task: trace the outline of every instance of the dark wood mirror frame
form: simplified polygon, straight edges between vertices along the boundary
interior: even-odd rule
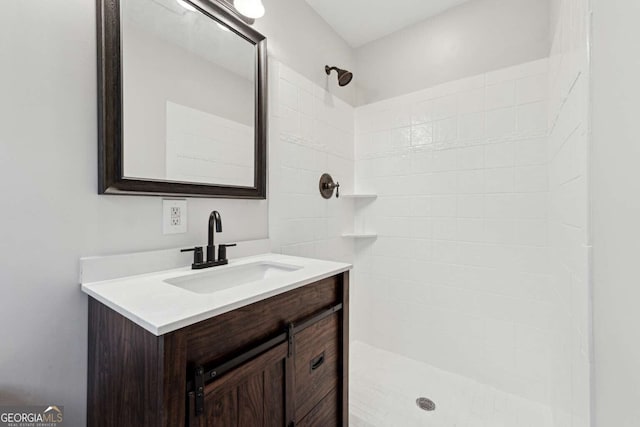
[[[186,0],[210,18],[221,23],[256,46],[255,115],[255,137],[254,186],[250,187],[174,182],[169,181],[125,178],[123,174],[123,160],[122,79],[120,17],[120,0],[96,0],[97,12],[98,82],[98,129],[99,157],[98,174],[99,194],[117,194],[204,197],[259,199],[266,199],[267,107],[267,75],[266,38],[243,21],[224,0]]]

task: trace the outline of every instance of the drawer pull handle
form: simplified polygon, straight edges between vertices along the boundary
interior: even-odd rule
[[[311,365],[310,363],[311,369],[311,371],[318,369],[324,362],[325,360],[325,353],[323,352],[322,354],[318,356],[311,360]]]

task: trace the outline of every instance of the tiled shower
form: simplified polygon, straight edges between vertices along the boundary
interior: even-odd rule
[[[585,4],[577,0],[561,2],[551,57],[445,83],[395,98],[353,108],[273,59],[271,80],[270,233],[276,248],[286,254],[354,261],[353,296],[352,412],[354,425],[404,425],[519,426],[587,426],[590,415],[590,375],[588,263],[587,134],[588,130],[587,31]],[[315,193],[316,179],[324,170],[334,174],[344,194],[373,194],[371,198],[322,200]],[[364,367],[381,363],[398,368],[395,377],[417,378],[415,390],[401,392],[382,371],[378,381]],[[433,414],[419,413],[415,403],[421,389],[442,401]],[[348,233],[378,235],[361,239],[342,237]],[[428,385],[447,383],[447,393]],[[406,418],[393,411],[407,407]],[[461,410],[464,401],[472,411]]]
[[[359,243],[356,264],[357,281],[367,285],[356,286],[356,303],[367,309],[355,309],[357,333],[368,343],[483,382],[537,401],[548,401],[548,383],[550,340],[553,331],[551,283],[548,260],[547,106],[546,93],[548,61],[544,60],[443,85],[358,109],[356,123],[357,185],[369,186],[362,190],[379,194],[377,200],[359,209],[356,223],[379,234],[377,241]]]

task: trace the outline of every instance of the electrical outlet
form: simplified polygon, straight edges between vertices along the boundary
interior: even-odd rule
[[[171,225],[174,226],[179,226],[181,225],[182,217],[182,209],[179,207],[172,206],[170,209],[171,221]]]
[[[183,199],[163,199],[163,234],[170,234],[187,233],[187,201]]]

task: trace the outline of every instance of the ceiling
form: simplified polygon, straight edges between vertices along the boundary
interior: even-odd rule
[[[469,1],[470,0],[305,0],[347,43],[354,47],[358,47],[440,13],[445,10]]]

